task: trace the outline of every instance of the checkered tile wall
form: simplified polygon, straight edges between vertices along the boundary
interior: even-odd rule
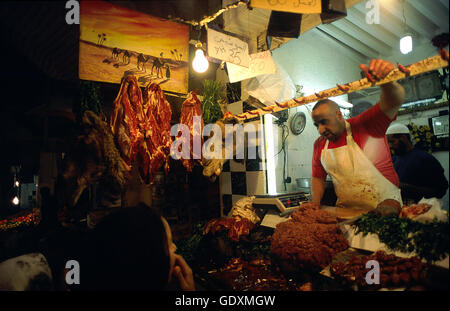
[[[255,195],[262,195],[266,193],[266,173],[264,160],[260,157],[258,152],[256,152],[256,159],[248,159],[247,150],[247,143],[245,146],[245,159],[239,160],[229,160],[224,166],[220,178],[221,214],[223,216],[227,215],[234,203],[243,197]]]

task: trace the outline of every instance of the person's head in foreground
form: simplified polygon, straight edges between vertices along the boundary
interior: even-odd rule
[[[181,256],[175,254],[176,247],[172,241],[171,231],[167,222],[158,212],[141,203],[136,207],[125,208],[104,218],[93,230],[89,236],[83,260],[80,264],[80,286],[82,290],[164,290],[173,277],[177,277],[182,290],[194,290],[192,271]]]

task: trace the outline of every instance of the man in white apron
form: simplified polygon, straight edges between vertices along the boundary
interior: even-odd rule
[[[323,100],[318,102],[313,109],[312,117],[320,135],[314,144],[312,182],[311,186],[312,194],[312,202],[320,204],[325,188],[325,181],[327,174],[331,177],[338,200],[336,205],[358,211],[368,211],[375,210],[380,203],[387,200],[388,204],[393,202],[395,206],[400,208],[402,204],[400,191],[398,187],[398,177],[393,167],[389,148],[385,136],[385,132],[389,125],[396,117],[398,111],[404,100],[405,93],[403,87],[394,81],[381,86],[381,95],[380,102],[356,117],[346,120],[345,121],[337,104],[330,100]],[[392,63],[382,60],[372,60],[368,66],[360,65],[361,70],[372,75],[376,79],[384,79],[395,67]]]

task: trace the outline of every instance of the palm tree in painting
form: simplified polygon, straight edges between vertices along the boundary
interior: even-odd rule
[[[181,61],[183,55],[180,53],[179,56],[179,60]]]
[[[97,44],[100,45],[101,38],[101,34],[98,34],[98,39]]]

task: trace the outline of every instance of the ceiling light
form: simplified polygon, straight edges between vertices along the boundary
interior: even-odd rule
[[[406,34],[405,36],[400,39],[400,50],[402,54],[406,54],[410,53],[413,49],[412,35]]]
[[[192,65],[193,68],[196,72],[201,73],[205,72],[208,68],[209,67],[209,63],[204,54],[201,43],[197,43],[196,46],[195,56],[193,60]]]
[[[408,32],[408,27],[406,19],[405,8],[405,0],[401,0],[402,4],[402,10],[404,26],[404,30],[405,34],[400,40],[400,50],[402,54],[406,54],[410,53],[413,49],[413,46],[412,37]]]

